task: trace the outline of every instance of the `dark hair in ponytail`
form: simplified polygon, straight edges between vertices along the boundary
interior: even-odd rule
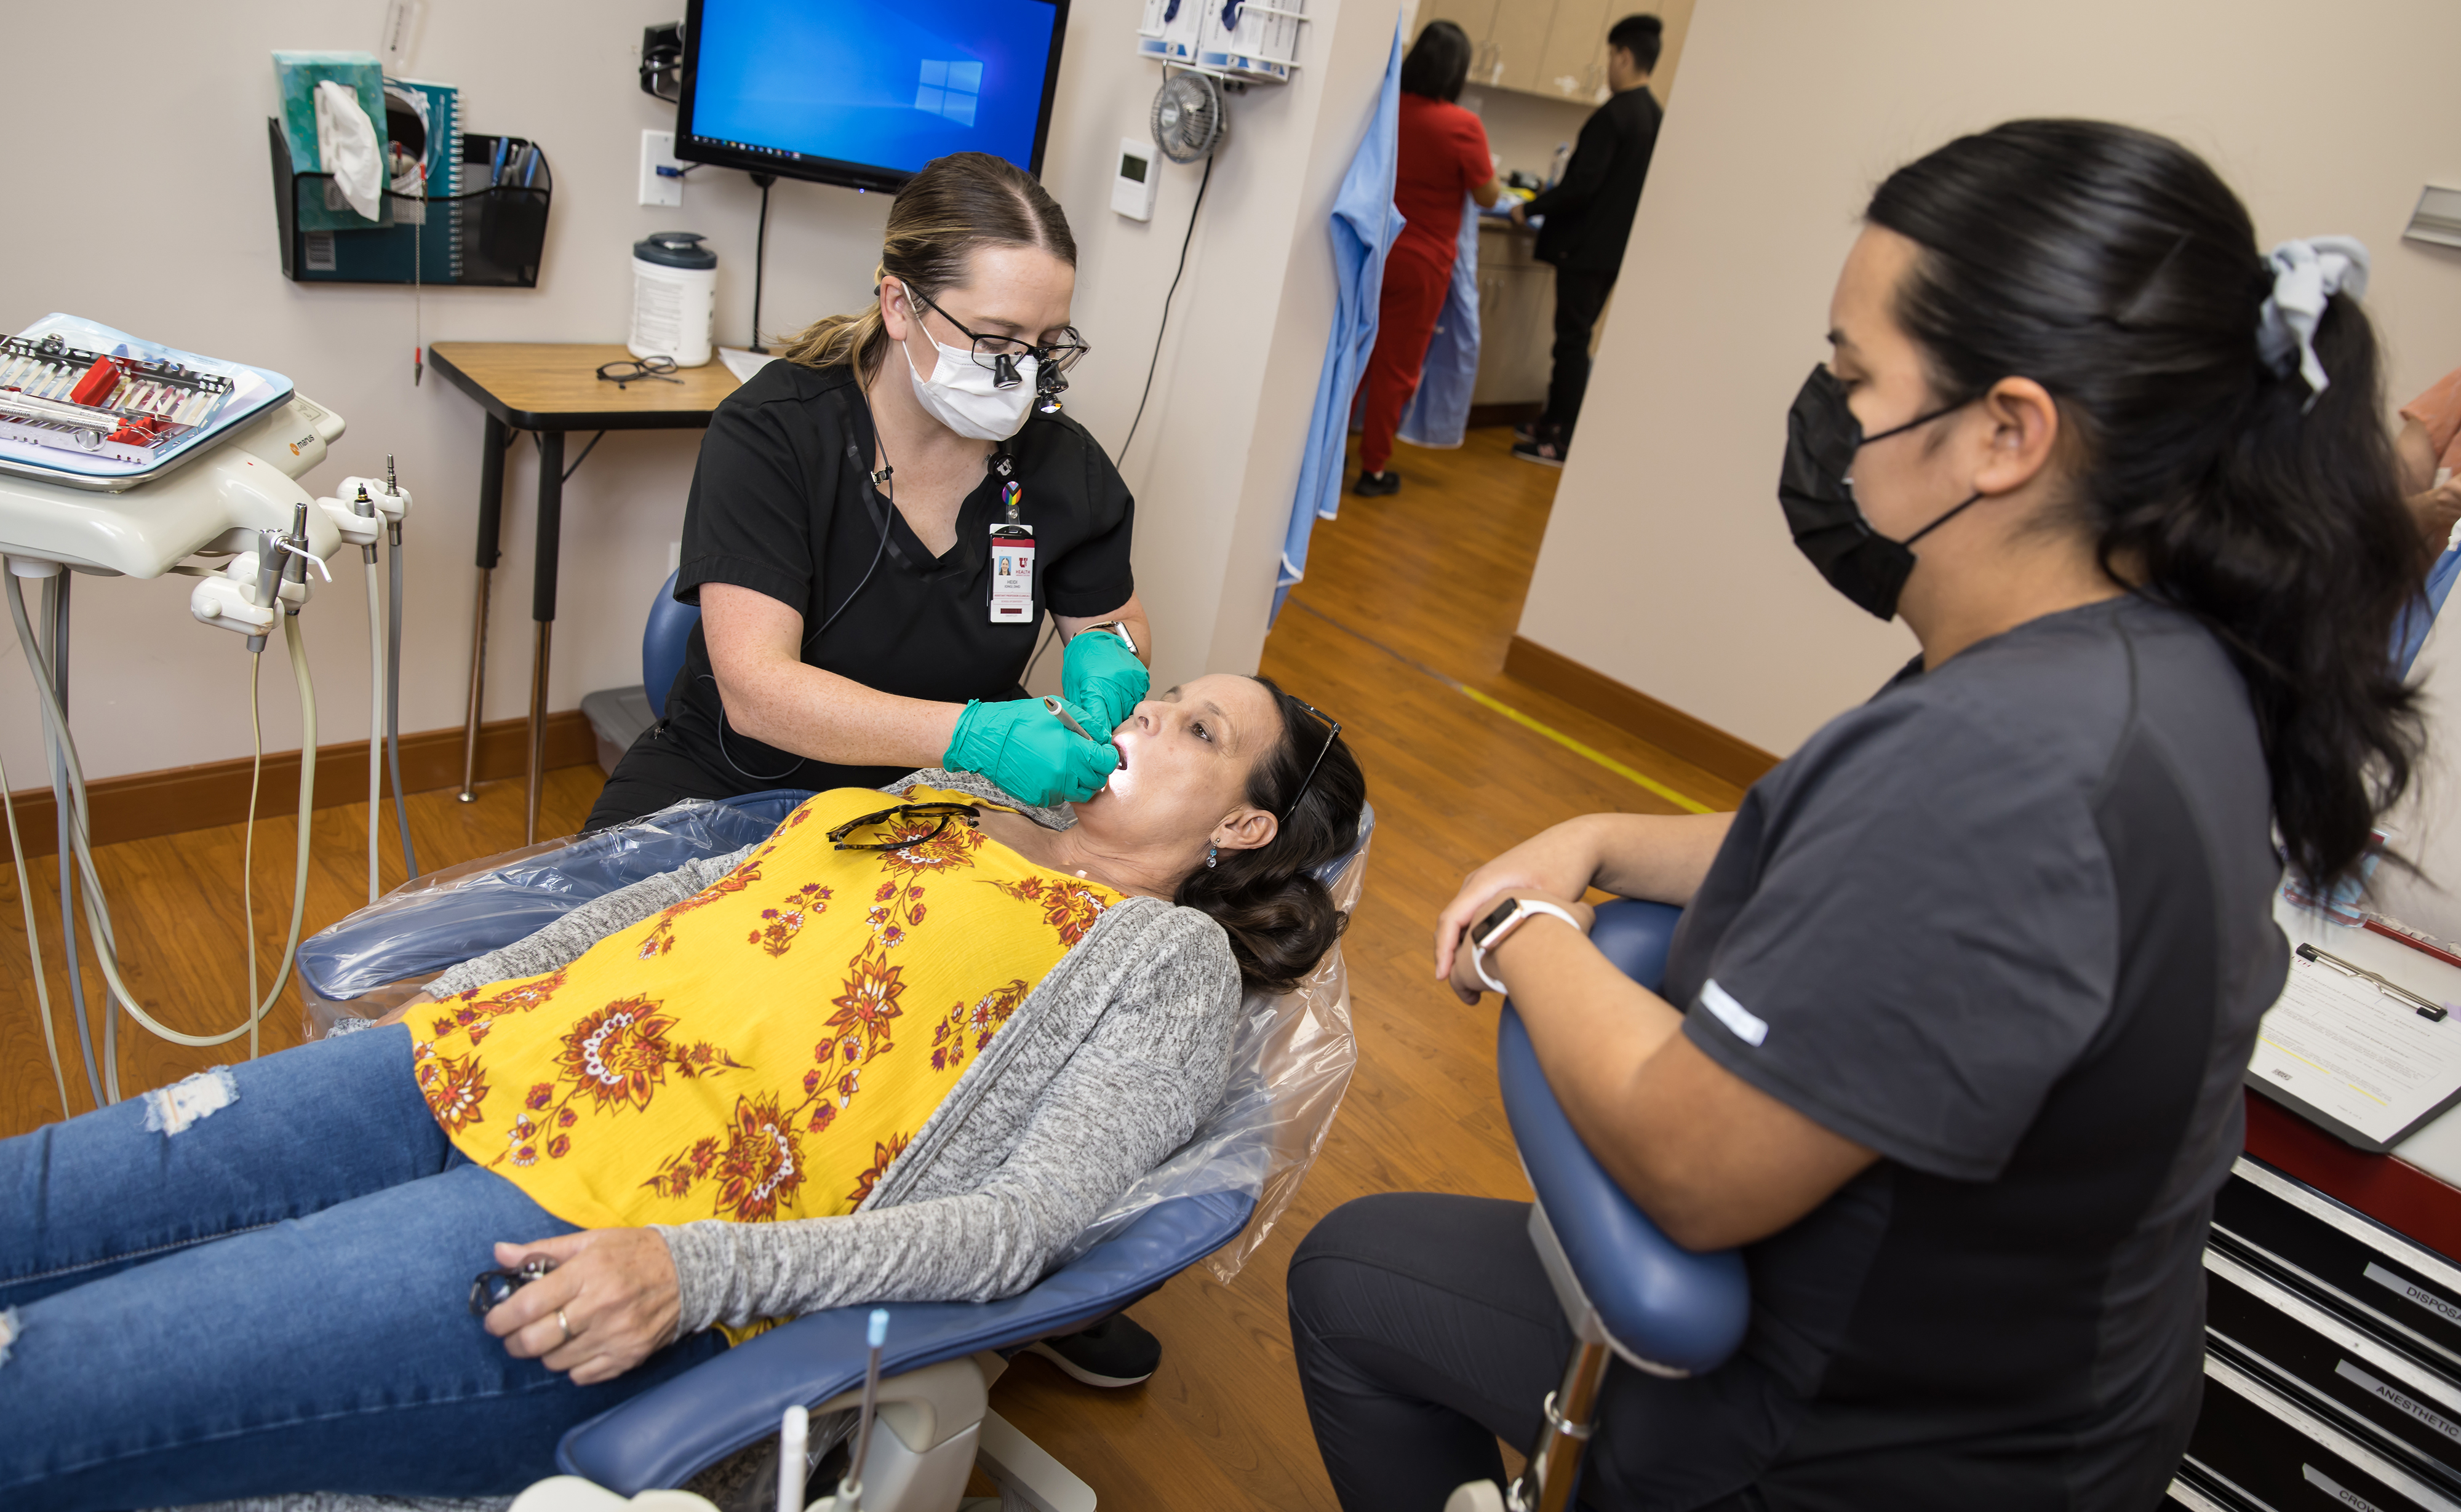
[[[1279,818],[1275,839],[1260,848],[1220,851],[1214,867],[1199,867],[1181,884],[1174,901],[1212,916],[1227,931],[1246,987],[1283,991],[1296,985],[1335,946],[1346,922],[1314,871],[1355,848],[1364,799],[1364,777],[1348,747],[1337,735],[1326,747],[1327,726],[1268,678],[1254,678],[1273,698],[1282,721],[1281,739],[1251,768],[1246,794],[1248,802]]]
[[[2419,553],[2382,415],[2376,343],[2366,314],[2346,295],[2330,300],[2313,342],[2330,384],[2312,403],[2294,354],[2286,372],[2264,361],[2256,335],[2274,279],[2244,206],[2207,163],[2171,138],[2102,121],[2020,120],[1955,140],[1892,175],[1875,193],[1866,217],[1922,249],[1897,292],[1895,317],[1925,353],[1941,402],[1980,395],[2004,376],[2031,377],[2056,399],[2075,468],[2073,508],[2111,576],[2202,620],[2229,650],[2246,683],[2269,766],[2276,820],[2291,869],[2311,884],[2326,884],[2355,868],[2376,817],[2408,788],[2424,743],[2419,713],[2388,656],[2393,625],[2419,586]]]
[[[1472,57],[1472,46],[1463,29],[1451,21],[1437,19],[1425,24],[1402,65],[1400,86],[1402,91],[1444,102],[1457,102],[1466,81]]]

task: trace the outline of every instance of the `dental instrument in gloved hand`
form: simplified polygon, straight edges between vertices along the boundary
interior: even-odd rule
[[[1120,762],[1117,749],[1075,731],[1038,698],[995,702],[970,701],[957,722],[941,765],[949,769],[976,772],[1028,803],[1046,806],[1063,799],[1083,800],[1101,790]],[[1066,711],[1083,730],[1095,729],[1097,717],[1072,708]]]
[[[1150,676],[1124,624],[1115,621],[1082,629],[1066,643],[1063,659],[1063,696],[1094,716],[1087,726],[1104,738],[1129,716],[1150,689]]]

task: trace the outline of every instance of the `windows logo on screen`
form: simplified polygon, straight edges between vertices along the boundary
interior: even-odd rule
[[[979,61],[924,60],[920,64],[920,79],[915,101],[915,109],[939,116],[965,126],[974,126],[983,67]]]

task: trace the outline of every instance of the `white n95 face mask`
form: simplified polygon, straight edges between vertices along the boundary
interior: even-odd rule
[[[976,362],[971,350],[943,345],[924,330],[938,352],[933,373],[927,379],[915,368],[910,351],[906,354],[916,396],[927,411],[951,430],[967,438],[989,441],[1006,441],[1020,430],[1038,393],[1038,363],[1029,355],[1014,363],[1019,380],[1006,390],[996,386],[996,373]]]

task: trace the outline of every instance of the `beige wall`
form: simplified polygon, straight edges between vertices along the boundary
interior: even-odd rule
[[[1522,622],[1520,633],[1761,746],[1785,754],[1839,710],[1864,697],[1915,650],[1903,628],[1872,620],[1829,590],[1789,543],[1773,497],[1787,407],[1806,372],[1823,357],[1828,296],[1869,189],[1893,167],[1958,134],[2027,114],[2108,117],[2174,135],[2207,156],[2250,204],[2262,241],[2334,231],[2361,236],[2376,253],[2369,305],[2389,345],[2390,401],[2396,404],[2461,361],[2461,254],[2400,241],[2423,181],[2461,182],[2461,101],[2449,66],[2461,53],[2461,9],[2442,0],[2361,0],[2326,8],[2282,0],[2079,0],[2057,11],[1951,0],[1867,0],[1851,8],[1778,0],[1705,0],[1685,41],[1681,108],[1671,109]]]
[[[402,719],[410,731],[459,724],[466,675],[480,411],[434,375],[412,387],[413,304],[407,288],[291,286],[279,274],[263,127],[273,102],[270,50],[369,47],[381,7],[235,0],[210,7],[131,0],[100,33],[78,7],[17,7],[11,19],[17,53],[49,60],[11,85],[20,141],[0,166],[10,234],[0,251],[0,330],[16,330],[51,309],[74,311],[173,345],[276,369],[348,419],[350,431],[309,486],[379,469],[391,451],[418,504],[408,533],[409,606]],[[1395,0],[1317,4],[1298,83],[1239,97],[1128,477],[1141,500],[1136,564],[1168,674],[1254,664],[1333,290],[1323,219],[1381,76]],[[520,0],[496,6],[433,4],[410,73],[461,86],[467,129],[535,136],[552,162],[557,187],[539,289],[428,291],[425,339],[621,340],[630,298],[629,245],[651,230],[679,226],[708,233],[720,258],[718,338],[747,340],[756,193],[740,172],[695,172],[682,209],[638,208],[634,189],[640,129],[672,127],[674,111],[637,92],[633,52],[643,25],[674,18],[677,0]],[[1168,167],[1152,224],[1124,222],[1107,208],[1119,138],[1143,136],[1158,72],[1132,55],[1136,0],[1076,0],[1044,178],[1068,211],[1083,253],[1077,318],[1096,348],[1071,392],[1072,409],[1115,449],[1134,407],[1197,171]],[[89,773],[97,777],[246,755],[246,658],[235,638],[188,620],[183,584],[81,579],[76,589],[75,720]],[[639,626],[678,530],[698,433],[621,433],[608,437],[567,488],[550,708],[572,709],[586,691],[637,682]],[[888,202],[849,190],[781,181],[772,199],[764,325],[775,332],[865,301]],[[521,713],[527,681],[532,453],[522,447],[511,466],[488,675],[490,717]],[[353,563],[319,594],[308,627],[326,741],[360,735],[366,707],[364,611]],[[40,779],[32,690],[12,648],[0,662],[0,748],[19,787]],[[296,748],[299,729],[278,667],[267,677],[267,748]],[[107,75],[109,106],[96,109],[94,80]]]

